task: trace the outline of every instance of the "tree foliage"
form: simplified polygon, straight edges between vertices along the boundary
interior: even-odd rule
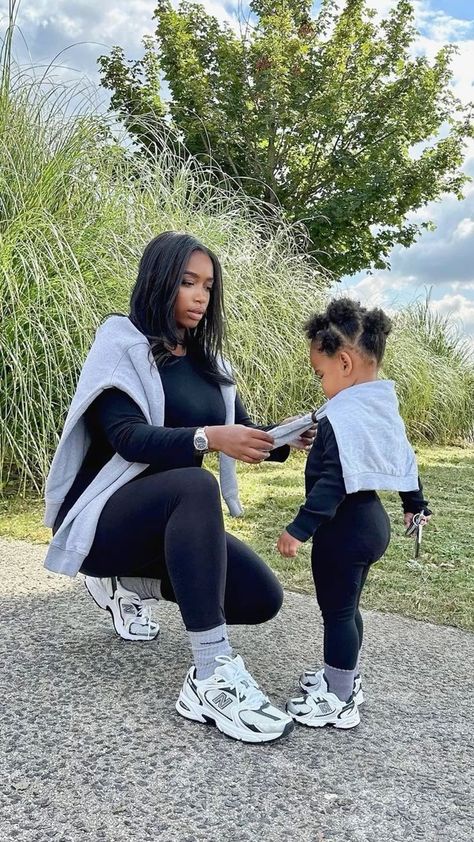
[[[144,58],[128,62],[120,46],[100,58],[102,84],[113,92],[111,106],[120,113],[131,135],[146,149],[152,149],[174,127],[187,150],[194,156],[205,156],[232,177],[251,195],[265,199],[269,206],[280,205],[289,221],[305,223],[318,261],[338,277],[369,267],[386,268],[391,249],[396,245],[409,246],[429,223],[415,224],[411,219],[413,211],[449,192],[461,198],[465,177],[461,171],[465,139],[472,134],[470,107],[463,108],[451,88],[453,45],[442,48],[431,62],[424,56],[414,54],[415,30],[412,3],[400,0],[380,23],[366,0],[346,0],[341,12],[336,0],[322,0],[318,14],[311,16],[311,0],[251,0],[249,18],[232,27],[207,14],[201,5],[184,1],[176,10],[169,0],[159,0],[154,15],[157,25],[155,37],[144,38]],[[169,98],[163,94],[164,82],[169,89]]]

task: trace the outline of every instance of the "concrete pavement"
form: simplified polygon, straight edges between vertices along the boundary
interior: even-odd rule
[[[361,709],[361,726],[349,732],[296,728],[287,740],[260,746],[243,745],[224,737],[215,729],[187,722],[175,713],[174,704],[188,664],[187,640],[175,605],[161,603],[156,612],[163,629],[159,641],[148,644],[125,643],[114,635],[108,616],[94,605],[80,581],[48,574],[43,568],[44,547],[4,540],[0,542],[0,656],[1,660],[0,835],[5,842],[100,842],[149,842],[195,842],[295,840],[303,842],[403,842],[410,840],[473,842],[473,636],[465,632],[367,611],[364,678],[367,703]],[[312,597],[287,593],[282,613],[263,628],[231,628],[231,642],[275,703],[283,705],[302,667],[316,660],[321,648],[321,632]]]

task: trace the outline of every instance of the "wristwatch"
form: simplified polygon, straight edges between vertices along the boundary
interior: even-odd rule
[[[194,446],[195,450],[202,454],[209,452],[209,442],[204,428],[198,428],[194,435]]]

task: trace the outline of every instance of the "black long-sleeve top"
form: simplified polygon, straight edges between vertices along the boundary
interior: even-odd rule
[[[85,418],[91,442],[81,467],[62,505],[55,524],[55,532],[71,507],[110,458],[117,453],[130,462],[144,463],[149,466],[140,477],[177,468],[201,466],[203,457],[194,449],[194,435],[198,427],[220,425],[225,423],[225,406],[219,385],[206,378],[188,355],[174,358],[159,370],[165,396],[165,410],[164,427],[149,424],[136,402],[120,389],[112,388],[105,390],[94,400],[85,413]],[[260,429],[268,429],[272,427],[259,427],[252,422],[238,394],[235,403],[235,423]],[[288,456],[290,447],[284,446],[271,451],[268,461],[283,462]]]
[[[318,425],[316,438],[308,457],[305,472],[305,483],[306,499],[292,523],[287,526],[287,531],[294,537],[303,542],[312,537],[320,525],[334,517],[339,506],[346,497],[356,497],[357,493],[350,496],[346,493],[338,447],[333,429],[327,417],[323,417]],[[418,489],[410,492],[399,492],[404,512],[416,513],[424,510],[427,515],[431,513],[427,507],[427,502],[423,497],[423,490],[420,480],[418,480]]]

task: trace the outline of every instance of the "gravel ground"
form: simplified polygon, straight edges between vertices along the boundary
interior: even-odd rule
[[[41,565],[45,547],[0,540],[1,680],[0,833],[2,840],[81,842],[136,840],[140,842],[215,842],[230,838],[239,842],[294,840],[301,842],[403,842],[414,840],[470,842],[474,839],[472,804],[473,646],[469,633],[367,611],[364,679],[367,702],[361,709],[361,726],[349,732],[298,727],[286,740],[256,747],[234,742],[212,728],[188,722],[175,713],[174,704],[188,664],[187,644],[176,606],[161,603],[156,611],[163,630],[158,643],[128,644],[114,635],[108,616],[93,604],[80,581],[48,574]],[[295,689],[295,677],[321,650],[321,632],[312,597],[288,593],[280,616],[263,627],[231,629],[232,642],[273,700],[281,705]]]

